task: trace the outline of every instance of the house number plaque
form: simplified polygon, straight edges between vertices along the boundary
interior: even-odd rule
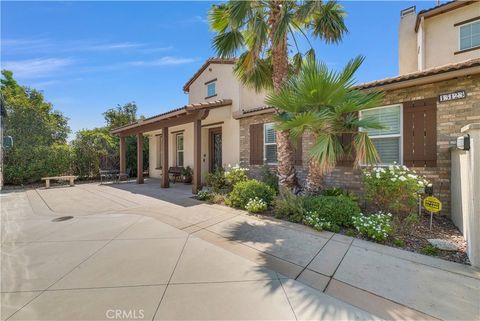
[[[450,101],[462,99],[465,99],[466,97],[466,92],[463,90],[459,90],[459,91],[448,93],[442,94],[438,96],[439,101],[440,103]]]

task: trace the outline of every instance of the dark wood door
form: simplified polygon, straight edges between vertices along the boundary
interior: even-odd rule
[[[222,131],[221,126],[217,128],[213,128],[209,129],[209,169],[211,173],[218,169],[222,168]]]

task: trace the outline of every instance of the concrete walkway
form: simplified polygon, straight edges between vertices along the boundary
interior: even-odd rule
[[[168,190],[160,189],[158,181],[150,180],[145,185],[127,184],[106,185],[88,184],[71,187],[33,190],[1,194],[2,245],[1,320],[102,320],[106,319],[171,320],[368,320],[376,319],[401,320],[437,319],[454,320],[478,320],[480,313],[480,272],[469,267],[366,242],[327,232],[318,233],[304,226],[267,218],[257,218],[227,207],[201,203],[191,198],[189,186],[179,184]],[[52,223],[53,218],[71,214],[73,219]]]

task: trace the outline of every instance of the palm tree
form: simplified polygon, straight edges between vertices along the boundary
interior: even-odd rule
[[[306,188],[308,193],[317,193],[321,187],[321,180],[323,176],[334,168],[338,160],[354,152],[355,157],[354,166],[356,167],[360,164],[372,164],[378,162],[379,156],[373,143],[364,129],[379,129],[383,128],[379,123],[367,118],[360,119],[359,112],[380,105],[382,94],[378,92],[363,92],[355,89],[353,75],[363,62],[364,58],[360,56],[349,62],[341,72],[330,71],[325,64],[318,62],[313,59],[306,59],[297,75],[292,76],[280,90],[267,96],[266,102],[284,111],[276,117],[279,123],[278,128],[289,132],[292,140],[304,134],[312,135],[314,143],[309,152],[310,157]],[[343,134],[350,134],[352,138],[350,145],[343,146],[340,139]]]
[[[219,56],[224,57],[233,57],[241,52],[234,69],[237,76],[245,84],[258,90],[265,89],[271,89],[278,93],[289,76],[289,72],[297,70],[302,60],[302,54],[298,48],[296,36],[300,35],[305,37],[308,42],[307,32],[327,42],[339,42],[347,29],[344,23],[345,14],[342,7],[334,1],[298,1],[270,0],[236,1],[232,0],[224,4],[213,6],[209,15],[210,27],[217,33],[213,41],[213,46]],[[281,186],[294,190],[298,186],[294,164],[295,160],[294,149],[288,131],[280,130],[277,134],[277,147],[279,182]],[[298,51],[289,61],[288,50],[290,40]],[[311,47],[304,55],[314,56],[314,52]]]

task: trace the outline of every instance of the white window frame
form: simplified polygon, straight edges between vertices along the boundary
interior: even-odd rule
[[[400,107],[400,125],[399,123],[400,129],[400,133],[398,134],[389,134],[385,135],[369,136],[371,139],[380,138],[395,138],[399,137],[399,161],[399,165],[403,165],[403,136],[404,138],[403,131],[403,104],[391,104],[393,105],[378,106],[380,107],[371,108],[367,109],[368,111],[394,107]],[[379,163],[378,166],[388,166],[393,164],[383,163]],[[359,118],[362,119],[362,111],[360,111],[359,114]],[[365,129],[361,128],[360,127],[360,131],[366,131]],[[365,164],[361,165],[365,166]]]
[[[476,20],[468,23],[462,24],[457,26],[458,30],[458,51],[462,52],[468,50],[478,48],[480,48],[480,45],[474,46],[467,48],[462,49],[461,46],[461,28],[475,23],[480,23],[480,20]]]
[[[263,146],[264,164],[271,165],[276,165],[278,164],[278,148],[276,138],[275,139],[275,143],[267,143],[266,140],[266,136],[267,126],[274,126],[275,123],[271,122],[273,123],[265,123],[263,127],[263,138],[264,136],[263,142]],[[273,145],[277,146],[277,161],[275,162],[268,163],[267,161],[266,154],[266,147]],[[275,134],[276,134],[276,130],[274,129],[275,130]]]
[[[175,137],[176,143],[175,147],[176,151],[176,158],[175,162],[177,167],[182,167],[185,165],[183,164],[179,164],[179,153],[182,153],[183,155],[183,162],[185,162],[185,153],[184,155],[185,142],[183,133],[177,133]],[[179,147],[179,138],[182,137],[183,141],[183,147],[181,150],[177,147]]]
[[[207,92],[206,97],[209,98],[207,97],[212,97],[216,95],[217,95],[216,85],[216,81],[212,81],[212,82],[206,84]],[[210,95],[209,92],[209,88],[212,84],[214,87],[214,93]]]

